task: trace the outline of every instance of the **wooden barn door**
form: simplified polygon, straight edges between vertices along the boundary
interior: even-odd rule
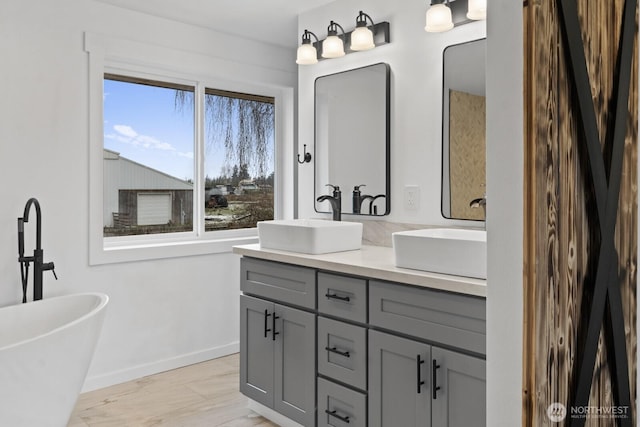
[[[525,52],[525,261],[523,426],[636,426],[636,382],[637,152],[638,104],[637,91],[637,0],[529,0],[524,2]]]

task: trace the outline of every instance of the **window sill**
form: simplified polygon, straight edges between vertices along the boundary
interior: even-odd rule
[[[97,265],[159,259],[227,253],[231,253],[233,246],[247,244],[258,243],[257,229],[249,230],[239,230],[235,233],[220,238],[204,239],[180,239],[173,237],[165,239],[107,239],[100,242],[100,247],[93,249],[90,254],[89,265]]]

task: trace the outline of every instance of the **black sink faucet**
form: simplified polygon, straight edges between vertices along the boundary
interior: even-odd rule
[[[367,185],[362,184],[362,185],[355,186],[352,195],[352,213],[357,214],[362,214],[362,206],[364,202],[368,200],[372,203],[374,199],[374,196],[366,195],[362,194],[360,188]]]
[[[486,194],[482,196],[484,197],[477,198],[470,201],[469,206],[472,208],[482,208],[483,212],[484,219],[486,222],[486,202],[487,204],[486,198]]]
[[[33,262],[34,268],[34,280],[33,301],[41,300],[43,295],[43,271],[51,270],[57,281],[57,276],[55,272],[55,267],[53,262],[44,263],[43,250],[41,244],[41,211],[39,201],[34,198],[30,198],[27,202],[24,209],[23,217],[18,218],[18,234],[19,260],[21,268],[22,283],[23,289],[23,303],[27,302],[26,301],[28,274],[29,263]],[[24,257],[24,223],[28,222],[31,206],[35,206],[36,212],[36,246],[32,257]]]
[[[375,196],[372,196],[369,205],[369,215],[378,215],[377,206],[374,205],[375,201],[380,198],[386,198],[386,194],[379,194]]]
[[[333,188],[332,195],[324,195],[317,198],[318,203],[327,200],[330,202],[333,214],[333,221],[341,221],[341,192],[339,186],[335,186],[331,184],[325,185]]]

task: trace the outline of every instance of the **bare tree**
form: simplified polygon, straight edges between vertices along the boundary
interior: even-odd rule
[[[272,100],[258,100],[253,97],[236,94],[239,96],[206,93],[205,97],[206,143],[205,148],[208,153],[215,147],[223,146],[225,155],[224,165],[227,169],[235,165],[247,165],[253,176],[264,176],[272,171],[268,166],[272,161],[272,142],[275,134],[274,111],[274,105]],[[176,110],[193,107],[193,92],[176,90],[175,103]]]

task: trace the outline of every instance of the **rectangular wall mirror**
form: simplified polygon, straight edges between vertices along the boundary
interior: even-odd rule
[[[390,71],[388,64],[381,63],[317,78],[315,82],[315,195],[314,200],[322,195],[331,194],[331,189],[327,184],[339,186],[342,193],[342,214],[377,215],[387,215],[390,211]],[[316,212],[331,212],[331,207],[328,201],[320,202],[315,201]],[[359,192],[354,196],[354,188],[358,188]]]
[[[485,220],[485,210],[481,204],[471,202],[485,197],[485,178],[486,174],[485,149],[486,116],[485,111],[485,70],[486,38],[446,47],[443,54],[443,118],[442,165],[443,169],[442,186],[442,213],[444,217],[454,219]]]

